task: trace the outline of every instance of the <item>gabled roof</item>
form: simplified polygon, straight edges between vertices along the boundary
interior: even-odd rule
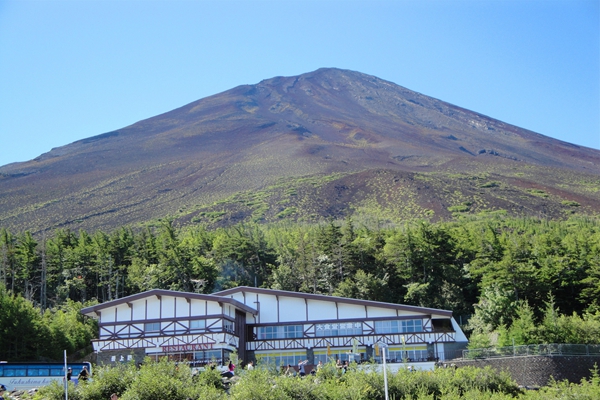
[[[81,309],[81,313],[85,315],[92,315],[99,311],[138,300],[153,296],[167,296],[210,301],[221,303],[226,303],[231,305],[242,311],[255,315],[259,312],[257,310],[242,303],[234,299],[220,296],[174,291],[159,289],[153,289],[151,290],[110,301]]]
[[[246,292],[279,296],[283,296],[330,302],[343,303],[366,306],[384,308],[426,314],[434,314],[451,317],[453,311],[400,304],[372,301],[316,294],[269,289],[258,288],[245,286],[240,286],[233,288],[213,293],[212,296],[221,296],[225,297],[237,293]]]

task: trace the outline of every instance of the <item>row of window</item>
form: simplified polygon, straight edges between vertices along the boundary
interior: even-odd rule
[[[307,355],[305,351],[298,352],[292,352],[270,353],[263,354],[257,353],[255,355],[257,359],[257,364],[273,364],[279,366],[285,366],[289,365],[296,366],[300,361],[304,361],[307,359]]]
[[[380,334],[393,333],[406,333],[423,332],[422,321],[421,319],[414,319],[410,320],[397,320],[375,321],[375,332]]]
[[[144,331],[147,336],[157,335],[160,334],[161,328],[161,322],[154,322],[152,323],[145,323],[144,327]],[[193,333],[202,332],[206,330],[206,320],[191,320],[189,323],[189,332]],[[166,333],[184,333],[188,331],[186,327],[176,324],[174,324],[168,328],[163,330]],[[225,320],[223,322],[223,330],[227,332],[235,332],[235,324],[233,321]]]
[[[273,325],[271,326],[263,326],[255,328],[255,334],[259,340],[283,339],[292,338],[300,338],[304,337],[304,325]],[[343,336],[354,336],[363,334],[363,322],[343,322],[341,323],[328,323],[315,325],[315,336],[320,337]],[[407,333],[423,332],[422,319],[412,319],[410,320],[393,320],[375,321],[375,333],[380,334]],[[206,320],[201,319],[189,321],[189,332],[194,333],[202,332],[206,330]],[[147,336],[159,335],[161,331],[161,322],[145,323],[144,331]],[[175,324],[163,331],[166,333],[175,334],[188,332],[188,328]],[[235,324],[233,321],[223,320],[223,330],[231,333],[235,332]]]
[[[405,360],[416,361],[426,360],[430,356],[428,352],[425,347],[418,348],[412,347],[406,347],[405,349],[399,348],[395,348],[389,349],[386,353],[386,359],[392,362],[401,362]],[[381,356],[381,352],[379,356],[376,355],[376,360],[380,360]]]
[[[189,330],[202,330],[206,329],[206,320],[203,319],[199,320],[193,320],[189,321]],[[159,332],[161,329],[161,322],[154,322],[152,323],[146,323],[144,328],[145,332]],[[184,331],[187,329],[180,325],[176,325],[171,328],[171,330]]]
[[[194,360],[199,361],[206,363],[208,363],[214,360],[218,362],[224,359],[223,350],[219,349],[217,350],[210,350],[200,351],[194,352]],[[229,352],[227,352],[228,356]]]
[[[315,336],[320,337],[343,336],[354,336],[363,334],[363,322],[348,322],[346,323],[337,323],[315,324]],[[257,327],[255,331],[256,335],[259,340],[298,338],[304,337],[303,325],[274,325],[272,326],[265,326]],[[388,320],[375,322],[375,333],[379,334],[423,332],[422,319],[414,319],[412,320]]]
[[[41,376],[64,376],[64,369],[56,368],[57,369],[41,368],[7,368],[0,371],[0,376],[7,377],[21,377],[30,376],[34,377]]]
[[[346,361],[359,363],[367,360],[366,353],[366,348],[360,346],[354,351],[349,348],[338,348],[326,350],[313,350],[314,359],[309,360],[309,364],[318,364],[319,361],[326,363],[332,360],[340,360],[342,363]],[[300,362],[307,359],[307,353],[304,351],[290,351],[286,352],[271,352],[267,353],[255,352],[257,363],[261,364],[265,363],[272,364],[279,366],[296,365]],[[405,359],[413,361],[422,361],[427,359],[428,353],[425,346],[406,346],[403,348],[396,348],[390,349],[386,356],[387,360],[395,362],[401,362]],[[381,362],[381,356],[375,355],[375,362]]]
[[[351,362],[361,362],[366,360],[366,350],[363,346],[355,352],[351,351],[353,350],[345,349],[316,350],[314,350],[314,362],[317,363],[320,361],[326,364],[330,359],[339,360],[342,362],[348,361]]]
[[[40,377],[61,376],[65,375],[64,365],[56,364],[51,365],[47,364],[39,365],[16,365],[8,363],[0,363],[0,377]],[[82,370],[82,364],[75,364],[77,365],[68,364],[72,369],[75,376]]]
[[[256,333],[259,340],[279,339],[290,338],[300,338],[304,336],[303,325],[282,325],[278,326],[268,326],[258,327]]]

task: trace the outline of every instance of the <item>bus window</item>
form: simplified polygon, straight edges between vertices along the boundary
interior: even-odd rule
[[[27,376],[45,376],[49,375],[49,369],[45,368],[37,368],[29,367],[27,371]]]
[[[6,377],[15,377],[26,376],[26,369],[24,368],[8,368],[4,370],[5,374],[3,375]]]

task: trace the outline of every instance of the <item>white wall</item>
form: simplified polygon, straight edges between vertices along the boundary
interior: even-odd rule
[[[279,296],[279,318],[280,322],[306,321],[306,305],[304,299],[299,298],[285,297]]]
[[[325,301],[312,300],[308,299],[308,320],[322,320],[337,319],[337,310],[335,302]]]

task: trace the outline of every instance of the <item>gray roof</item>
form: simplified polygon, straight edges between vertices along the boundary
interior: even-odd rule
[[[259,312],[257,310],[231,298],[221,296],[183,292],[159,289],[153,289],[151,290],[110,301],[84,308],[80,312],[86,315],[91,315],[104,309],[131,302],[153,296],[164,296],[179,297],[189,299],[194,299],[210,301],[221,303],[226,303],[231,305],[242,311],[255,315]]]
[[[385,308],[397,310],[427,314],[436,314],[451,317],[453,311],[400,304],[381,302],[340,297],[317,294],[268,289],[259,288],[244,286],[237,287],[213,293],[212,296],[229,296],[236,293],[247,292],[272,295],[277,296],[284,296],[308,299],[322,301],[344,303],[356,305]]]

